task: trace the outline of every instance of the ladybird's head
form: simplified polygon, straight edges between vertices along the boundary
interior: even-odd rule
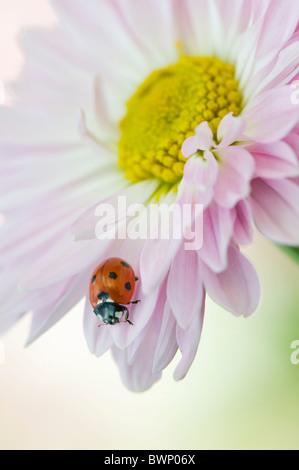
[[[109,325],[113,325],[118,324],[123,313],[121,310],[121,306],[117,304],[110,302],[100,302],[94,310],[94,312],[98,318],[102,320],[105,324]]]

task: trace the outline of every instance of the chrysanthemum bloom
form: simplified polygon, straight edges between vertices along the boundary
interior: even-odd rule
[[[297,0],[108,0],[54,0],[53,4],[61,21],[59,31],[27,33],[23,39],[29,60],[21,81],[13,87],[17,101],[14,107],[1,110],[1,192],[0,209],[5,219],[1,232],[1,330],[6,331],[24,312],[33,311],[29,343],[51,327],[87,293],[91,274],[96,266],[108,257],[119,256],[131,263],[140,279],[134,297],[143,301],[129,310],[134,326],[123,324],[99,328],[87,295],[83,329],[91,352],[98,357],[111,348],[125,384],[134,391],[146,390],[156,381],[179,349],[182,357],[175,371],[175,380],[185,376],[195,356],[202,330],[206,292],[221,305],[235,314],[248,316],[256,310],[259,300],[259,282],[254,268],[240,252],[240,246],[251,244],[253,223],[274,242],[294,246],[299,245],[298,108],[290,85],[298,76],[298,19],[299,5]],[[130,203],[203,204],[203,246],[198,250],[185,251],[184,240],[131,240],[97,240],[95,232],[96,208],[103,201],[114,204],[118,194],[125,195]]]

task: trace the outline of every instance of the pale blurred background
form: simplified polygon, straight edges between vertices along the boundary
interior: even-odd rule
[[[99,360],[89,354],[83,334],[82,322],[83,304],[82,302],[51,330],[29,347],[24,349],[31,317],[26,317],[0,340],[0,446],[1,450],[16,449],[103,449],[107,450],[142,449],[190,450],[195,449],[299,449],[299,365],[293,365],[290,360],[292,342],[299,339],[299,269],[276,248],[257,234],[254,246],[245,252],[259,272],[263,292],[261,305],[256,314],[249,319],[236,318],[208,300],[203,335],[196,359],[186,379],[179,383],[174,382],[172,376],[178,357],[165,372],[162,380],[149,391],[139,395],[129,392],[121,383],[118,371],[109,353]],[[17,42],[19,31],[28,27],[54,28],[56,18],[47,0],[0,0],[0,80],[12,80],[20,73],[24,59]]]

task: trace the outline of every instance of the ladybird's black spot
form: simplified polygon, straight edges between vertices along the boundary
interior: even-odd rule
[[[114,280],[118,277],[116,273],[114,272],[110,272],[109,274],[108,272],[108,276],[110,279],[114,279]]]
[[[124,261],[121,261],[121,263],[124,267],[129,268],[130,268],[130,265]]]
[[[99,300],[104,302],[109,298],[109,294],[103,291],[99,294],[97,295],[99,296],[97,296]]]
[[[94,275],[91,282],[94,283],[96,279],[96,275]]]
[[[135,281],[138,281],[139,279],[136,275],[135,277]]]
[[[132,283],[128,282],[125,284],[125,288],[128,290],[131,290],[132,288],[131,284]]]

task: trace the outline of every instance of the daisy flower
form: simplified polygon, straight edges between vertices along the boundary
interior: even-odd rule
[[[251,244],[254,225],[273,242],[294,247],[299,245],[299,168],[298,103],[291,85],[298,79],[299,34],[298,27],[299,0],[93,0],[83,3],[78,0],[51,0],[60,21],[60,27],[51,32],[39,31],[24,34],[22,41],[28,60],[21,80],[10,87],[16,99],[14,106],[0,109],[1,212],[4,220],[0,231],[1,243],[0,328],[3,333],[28,311],[33,313],[28,345],[52,326],[85,296],[84,330],[90,353],[100,356],[111,348],[125,386],[134,391],[144,391],[160,378],[162,372],[179,350],[182,355],[173,375],[177,381],[183,378],[194,360],[202,331],[206,293],[232,314],[248,316],[255,311],[259,302],[260,287],[255,269],[240,251],[240,247]],[[105,204],[116,207],[119,196],[124,196],[128,204],[140,204],[148,210],[150,204],[202,205],[203,212],[194,214],[189,232],[199,218],[203,227],[203,245],[193,250],[185,250],[185,239],[147,237],[133,240],[133,226],[125,239],[98,239],[96,231],[98,208]],[[124,324],[99,327],[88,297],[90,278],[97,265],[111,257],[120,257],[132,265],[139,279],[133,299],[143,300],[130,308],[130,319],[135,325]],[[120,217],[115,224],[128,224]]]

